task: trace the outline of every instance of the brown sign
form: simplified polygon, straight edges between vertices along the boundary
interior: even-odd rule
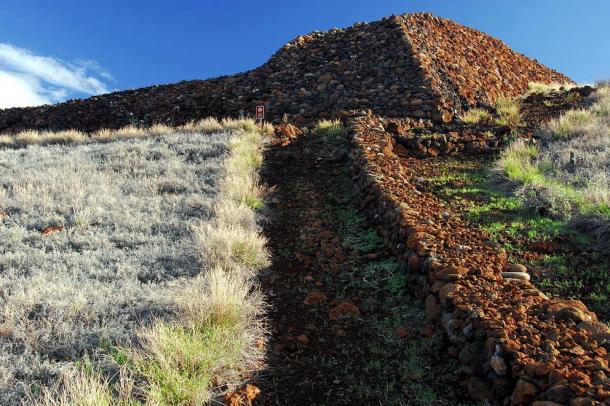
[[[265,106],[263,105],[257,105],[256,108],[256,119],[259,120],[264,120],[265,114]]]

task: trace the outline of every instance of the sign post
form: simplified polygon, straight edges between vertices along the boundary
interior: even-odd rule
[[[256,112],[255,116],[257,121],[260,123],[261,128],[262,130],[265,116],[265,105],[261,104],[257,104],[256,107],[255,112]]]

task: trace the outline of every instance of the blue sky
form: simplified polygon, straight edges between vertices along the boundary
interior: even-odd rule
[[[610,77],[610,0],[507,0],[503,1],[457,0],[194,0],[91,0],[3,0],[0,9],[0,107],[58,101],[116,89],[125,89],[191,79],[200,79],[252,69],[263,63],[281,46],[298,35],[312,31],[349,26],[358,21],[373,21],[387,15],[419,11],[429,11],[483,31],[504,40],[512,48],[568,75],[579,82],[589,82]]]

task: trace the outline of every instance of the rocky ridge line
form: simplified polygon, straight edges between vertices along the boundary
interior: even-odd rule
[[[512,51],[503,43],[480,32],[428,14],[414,14],[389,17],[369,24],[360,23],[345,29],[334,29],[324,33],[317,32],[300,36],[288,43],[259,68],[236,75],[124,91],[48,106],[0,110],[0,133],[10,133],[29,128],[56,130],[72,128],[84,131],[92,131],[102,128],[117,128],[130,124],[147,126],[157,123],[180,125],[188,121],[210,116],[223,117],[251,113],[257,103],[266,103],[270,119],[278,121],[285,115],[296,124],[338,115],[339,110],[371,108],[378,115],[450,122],[456,111],[477,103],[492,103],[499,95],[513,96],[523,92],[530,81],[552,82],[570,79]]]

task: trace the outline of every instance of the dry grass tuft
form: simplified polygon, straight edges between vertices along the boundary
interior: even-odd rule
[[[203,224],[197,227],[193,231],[202,255],[209,259],[213,263],[219,264],[225,269],[229,270],[242,268],[251,269],[256,269],[268,266],[268,257],[265,251],[261,249],[265,246],[266,240],[258,234],[256,230],[246,229],[238,225],[230,225],[223,222],[219,224]]]
[[[496,112],[499,117],[497,121],[498,125],[507,125],[511,127],[517,127],[522,125],[522,121],[520,111],[520,105],[519,100],[510,98],[500,98],[496,101],[495,106]]]
[[[480,108],[473,108],[465,112],[460,115],[460,119],[465,123],[470,124],[474,124],[487,121],[491,118],[491,114],[487,110]]]
[[[335,137],[339,136],[344,133],[344,128],[343,123],[339,120],[329,120],[325,119],[317,122],[314,128],[314,133],[321,136],[331,137]]]
[[[33,395],[30,390],[28,397],[30,402],[42,406],[128,406],[136,404],[130,400],[134,386],[134,382],[130,377],[126,375],[124,369],[119,372],[118,382],[113,385],[97,372],[85,367],[72,367],[67,369],[63,372],[61,381],[53,388],[43,388],[39,396]],[[116,395],[112,392],[114,388]]]
[[[569,110],[559,117],[551,120],[548,124],[547,127],[548,132],[555,138],[562,139],[595,133],[599,131],[598,123],[592,110],[576,109],[578,110]]]
[[[528,95],[536,93],[544,94],[548,94],[561,91],[566,91],[578,86],[578,85],[571,83],[551,83],[533,82],[528,83],[528,90],[526,94]]]
[[[263,356],[260,340],[266,335],[260,319],[264,305],[260,295],[252,291],[252,283],[240,273],[230,273],[218,266],[202,277],[198,278],[179,298],[181,318],[173,323],[159,322],[142,333],[142,346],[136,350],[131,349],[126,351],[136,373],[148,382],[144,389],[149,403],[174,405],[183,404],[205,404],[218,394],[214,388],[220,383],[238,383],[242,372],[256,368]]]

